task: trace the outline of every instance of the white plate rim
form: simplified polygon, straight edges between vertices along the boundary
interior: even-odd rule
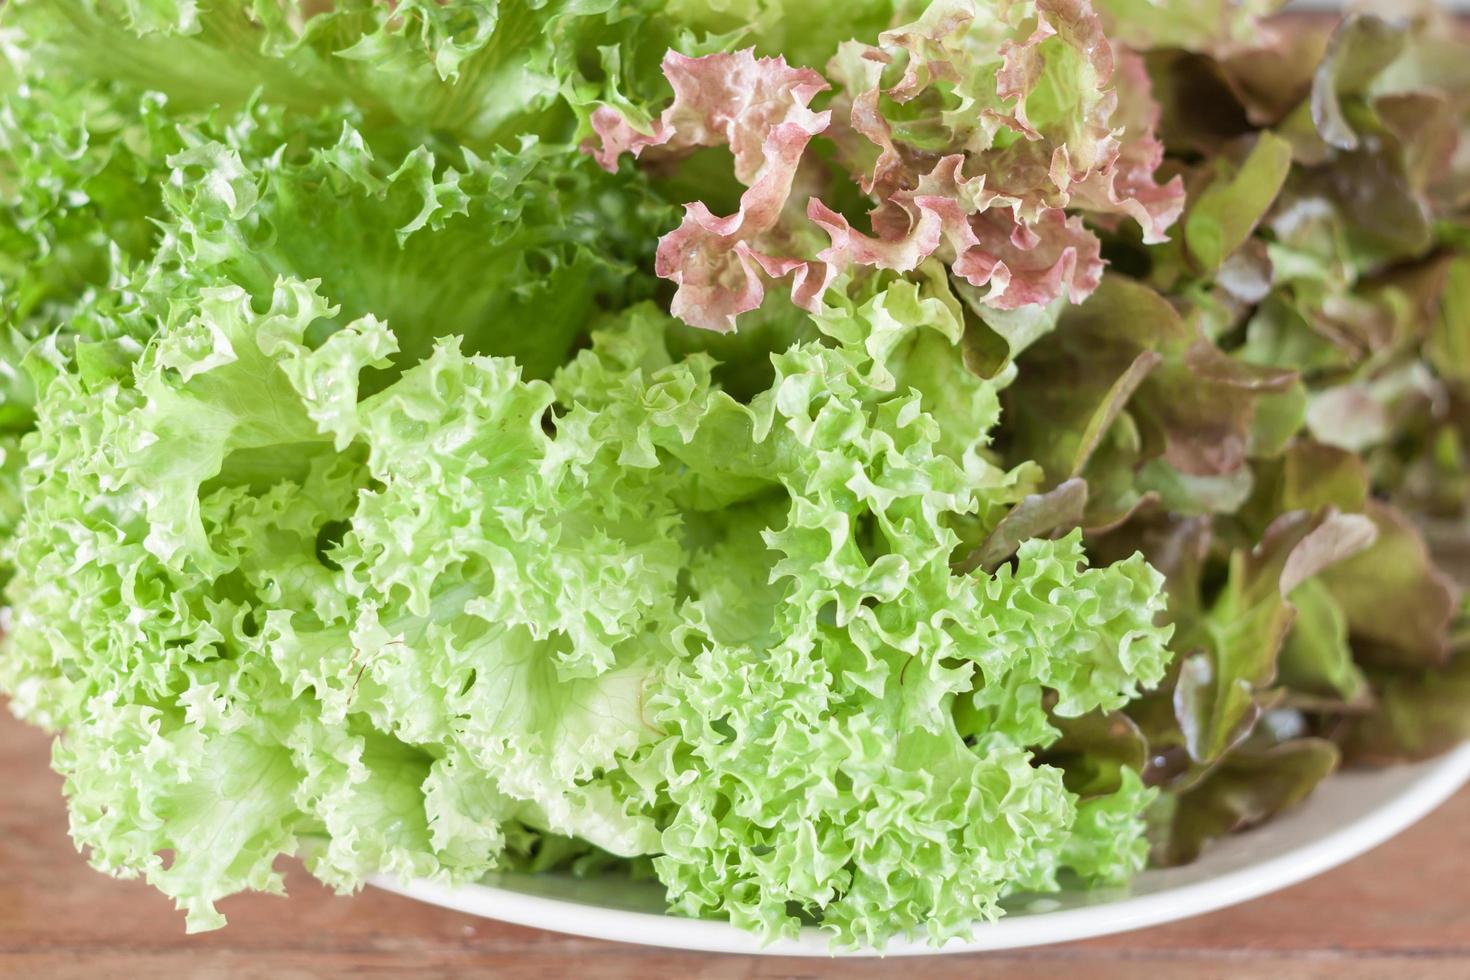
[[[915,956],[1005,950],[1086,939],[1158,925],[1226,908],[1300,882],[1359,856],[1400,833],[1439,806],[1470,781],[1470,743],[1439,758],[1399,794],[1312,842],[1261,862],[1201,881],[1153,893],[1082,907],[1010,917],[976,925],[972,936],[935,948],[922,939],[892,941],[881,954],[871,949],[830,950],[830,935],[815,928],[804,928],[800,937],[763,943],[757,936],[725,923],[610,908],[533,895],[489,885],[449,886],[425,880],[402,881],[379,875],[368,880],[375,887],[423,902],[495,920],[589,938],[700,952],[796,956]]]

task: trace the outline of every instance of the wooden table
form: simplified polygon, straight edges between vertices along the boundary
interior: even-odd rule
[[[296,867],[287,875],[291,899],[247,895],[222,903],[230,924],[225,930],[189,937],[169,902],[140,883],[110,880],[90,870],[68,840],[59,779],[47,769],[48,738],[3,715],[0,729],[0,978],[267,978],[388,976],[607,977],[664,978],[883,977],[918,968],[918,976],[1089,980],[1260,976],[1278,980],[1302,978],[1470,978],[1470,792],[1463,793],[1413,830],[1348,866],[1287,891],[1231,910],[1147,931],[1076,944],[1001,954],[978,954],[908,965],[901,961],[842,961],[683,954],[575,938],[469,917],[371,890],[352,898],[337,898]]]

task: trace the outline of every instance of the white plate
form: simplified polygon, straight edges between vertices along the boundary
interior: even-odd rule
[[[1077,940],[1165,923],[1233,905],[1297,883],[1358,856],[1412,825],[1470,781],[1470,744],[1438,759],[1412,766],[1340,773],[1327,780],[1303,805],[1260,828],[1219,842],[1191,866],[1142,873],[1128,891],[1069,893],[1031,900],[996,922],[976,924],[972,937],[935,949],[922,940],[892,942],[884,953],[895,956],[999,950]],[[373,880],[374,885],[425,902],[507,922],[588,937],[698,951],[830,956],[828,934],[807,928],[799,938],[762,945],[756,937],[725,923],[681,918],[660,914],[660,890],[650,884],[553,876],[505,875],[478,885],[450,888],[423,881]],[[875,955],[860,950],[836,955]]]

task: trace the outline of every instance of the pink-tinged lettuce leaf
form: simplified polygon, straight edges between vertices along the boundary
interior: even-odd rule
[[[916,188],[897,192],[870,217],[878,236],[870,237],[853,230],[845,218],[813,199],[808,216],[831,238],[831,245],[818,254],[829,281],[855,265],[906,272],[931,255],[939,254],[957,275],[981,291],[976,300],[985,307],[1006,311],[1045,305],[1062,296],[1079,303],[1095,290],[1103,272],[1099,241],[1083,227],[1081,219],[1056,210],[1043,211],[1030,223],[1021,222],[1003,200],[985,192],[985,178],[963,178],[960,173],[964,158],[954,154],[938,161],[933,170],[919,178]]]
[[[968,224],[976,242],[959,254],[953,265],[954,272],[975,287],[989,287],[980,302],[1003,311],[1044,305],[1062,296],[1077,304],[1091,296],[1102,279],[1103,267],[1098,239],[1085,228],[1079,215],[1068,216],[1061,210],[1043,211],[1031,224],[1022,224],[1008,210],[993,208],[973,217]]]
[[[1044,140],[1056,146],[1049,165],[1053,176],[1092,172],[1113,149],[1116,94],[1106,89],[1114,69],[1112,45],[1103,33],[1102,26],[1087,0],[1040,0],[1035,4],[1037,23],[1031,35],[1002,44],[1003,65],[996,75],[996,94],[1001,103],[1015,106],[1010,120],[1028,140]]]
[[[759,308],[764,297],[763,273],[773,277],[793,273],[799,278],[793,289],[800,295],[805,293],[806,266],[788,268],[758,250],[762,239],[774,230],[788,198],[800,158],[811,135],[797,124],[784,123],[771,130],[764,143],[764,164],[749,189],[742,195],[739,212],[724,218],[713,216],[701,201],[688,204],[680,227],[660,238],[655,264],[655,273],[674,282],[677,287],[670,311],[691,325],[719,331],[734,330],[737,315]]]
[[[736,178],[747,187],[736,214],[718,218],[700,200],[687,204],[682,224],[660,240],[654,271],[677,284],[671,312],[689,324],[717,331],[734,330],[737,316],[760,307],[767,277],[794,276],[793,288],[803,305],[811,306],[827,283],[821,278],[808,283],[807,265],[767,254],[761,243],[776,231],[809,141],[826,128],[831,114],[811,111],[807,105],[827,84],[810,69],[792,69],[780,58],[756,58],[750,49],[690,59],[670,51],[663,66],[676,97],[646,136],[635,131],[620,113],[605,107],[594,113],[593,124],[602,142],[588,148],[603,167],[612,171],[623,151],[638,155],[649,146],[675,157],[699,147],[728,146],[732,153]]]
[[[1163,151],[1152,135],[1158,116],[1141,62],[1125,54],[1115,80],[1113,49],[1087,3],[1053,0],[977,12],[972,3],[960,1],[931,5],[916,23],[882,34],[876,46],[846,45],[829,68],[841,89],[835,138],[850,168],[861,176],[864,189],[881,201],[914,184],[937,153],[965,153],[965,173],[987,178],[987,187],[1027,222],[1043,209],[1072,206],[1105,214],[1126,214],[1139,220],[1149,241],[1158,241],[1182,205],[1182,186],[1175,181],[1161,187],[1152,181]],[[863,140],[845,138],[846,129]]]
[[[1118,84],[1118,107],[1110,121],[1110,125],[1124,127],[1120,148],[1110,167],[1091,171],[1070,186],[1070,204],[1096,214],[1118,214],[1133,219],[1141,227],[1144,244],[1158,244],[1167,240],[1166,232],[1178,219],[1186,206],[1183,178],[1176,176],[1162,185],[1157,182],[1155,175],[1164,159],[1165,147],[1156,134],[1161,117],[1160,105],[1153,99],[1152,84],[1142,57],[1125,50],[1118,52],[1115,77]]]
[[[592,116],[597,138],[583,147],[609,169],[623,152],[670,161],[697,147],[729,145],[737,179],[749,188],[737,214],[721,219],[709,205],[690,204],[684,225],[664,242],[658,272],[679,284],[676,315],[694,325],[724,330],[760,303],[770,280],[789,278],[795,305],[817,311],[828,288],[866,269],[908,272],[935,254],[975,292],[971,303],[1001,313],[1087,298],[1101,281],[1101,243],[1073,210],[1096,215],[1101,222],[1128,215],[1143,225],[1145,241],[1158,242],[1182,210],[1182,182],[1155,183],[1164,150],[1153,134],[1158,115],[1141,61],[1128,56],[1114,90],[1114,53],[1089,5],[1079,0],[1043,0],[978,11],[969,0],[931,4],[916,21],[880,34],[875,45],[845,43],[827,67],[838,86],[830,116],[807,107],[825,84],[817,74],[745,52],[689,58],[671,52],[663,65],[675,99],[657,118],[643,122],[605,105]],[[869,234],[856,229],[851,215],[813,194],[804,207],[787,206],[806,144],[793,134],[780,140],[791,156],[767,146],[784,127],[830,138],[843,165],[870,201]],[[811,248],[812,236],[826,233],[827,247]],[[771,175],[777,158],[785,177]]]
[[[661,66],[675,97],[670,105],[651,124],[649,133],[640,133],[617,111],[606,106],[595,111],[591,120],[599,141],[589,141],[589,150],[604,169],[615,171],[618,158],[625,152],[637,158],[648,148],[657,146],[660,155],[677,156],[701,147],[727,146],[732,153],[736,178],[749,188],[768,160],[767,142],[773,130],[790,123],[811,136],[826,129],[827,117],[808,108],[813,98],[829,86],[815,70],[789,67],[783,58],[757,58],[752,49],[693,58],[669,51]]]
[[[654,121],[649,127],[652,131],[648,133],[641,132],[627,118],[625,114],[607,106],[602,106],[595,110],[590,117],[590,122],[599,142],[587,144],[599,166],[610,172],[616,172],[618,156],[626,152],[638,157],[647,146],[661,146],[667,144],[672,135],[661,119]]]

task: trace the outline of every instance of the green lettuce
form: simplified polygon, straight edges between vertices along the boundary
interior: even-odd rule
[[[820,16],[804,27],[775,4],[747,11],[674,4],[336,4],[315,13],[286,4],[62,3],[16,6],[6,114],[5,505],[8,622],[0,680],[15,712],[54,731],[76,841],[102,871],[144,877],[186,911],[190,930],[221,925],[216,901],[244,889],[281,890],[278,857],[299,854],[319,879],[347,891],[374,873],[470,882],[492,870],[636,862],[663,882],[672,908],[780,935],[815,920],[842,942],[878,944],[915,930],[941,941],[1001,912],[1004,898],[1073,881],[1122,882],[1143,865],[1149,790],[1131,764],[1080,787],[1055,747],[1163,678],[1169,657],[1160,578],[1139,556],[1095,566],[1067,520],[1030,518],[1039,468],[1002,465],[990,447],[1011,370],[983,376],[969,368],[968,312],[939,258],[849,278],[806,309],[774,301],[732,338],[692,332],[665,314],[654,244],[681,202],[679,181],[629,168],[603,170],[575,145],[608,113],[658,97],[648,53],[680,43],[688,59],[725,57],[737,41],[823,63],[857,25]],[[898,15],[873,4],[874,32]]]
[[[379,873],[463,884],[495,871],[646,874],[678,914],[723,919],[771,938],[817,924],[843,946],[962,936],[1021,895],[1126,881],[1294,806],[1339,765],[1423,758],[1466,738],[1470,443],[1470,190],[1461,140],[1470,109],[1462,46],[1426,16],[1400,24],[1352,17],[1334,34],[1255,31],[1274,4],[1140,0],[797,4],[784,0],[219,0],[25,0],[7,5],[0,34],[0,554],[6,583],[0,685],[15,713],[53,732],[75,840],[101,871],[144,878],[184,909],[189,930],[221,926],[218,901],[243,890],[281,891],[283,855],[342,892]]]
[[[997,411],[993,392],[928,406],[923,391],[958,337],[903,319],[937,302],[899,281],[831,321],[859,338],[889,332],[882,360],[858,346],[799,343],[776,359],[773,385],[745,404],[713,385],[708,355],[670,356],[664,316],[640,306],[606,327],[549,382],[529,380],[514,360],[468,354],[455,337],[366,398],[364,372],[389,366],[397,337],[371,314],[309,340],[341,314],[312,283],[281,279],[263,310],[240,285],[204,287],[195,304],[177,304],[126,375],[86,379],[62,364],[43,389],[36,433],[26,439],[27,510],[13,541],[12,629],[4,676],[17,711],[65,731],[56,757],[73,803],[73,833],[105,870],[142,873],[189,911],[191,928],[219,924],[212,901],[243,887],[278,887],[271,861],[310,840],[309,867],[339,887],[377,871],[465,880],[495,867],[511,826],[579,837],[618,855],[650,854],[675,908],[783,933],[793,901],[847,941],[875,941],[919,925],[938,939],[960,931],[1016,888],[1052,888],[1062,867],[1114,881],[1140,862],[1142,783],[1125,779],[1108,802],[1077,803],[1056,768],[1032,766],[1030,753],[1059,737],[1050,719],[1116,709],[1164,672],[1166,631],[1152,625],[1159,583],[1140,558],[1089,571],[1078,538],[1022,544],[1018,565],[991,576],[953,575],[947,561],[960,539],[946,524],[1012,492],[1008,478],[965,447],[940,446],[940,420],[985,431]]]

